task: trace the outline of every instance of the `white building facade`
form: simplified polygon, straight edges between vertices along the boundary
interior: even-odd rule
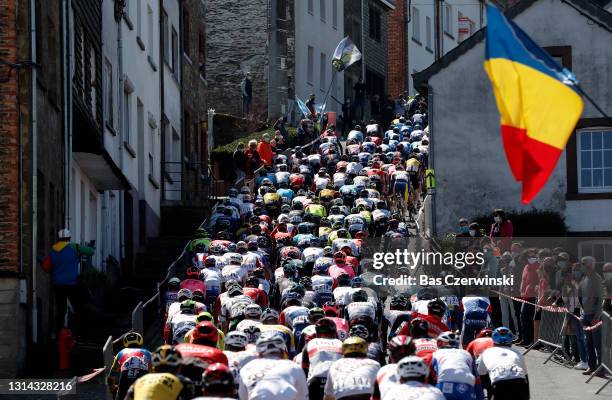
[[[344,0],[306,0],[295,2],[295,95],[305,103],[311,94],[316,94],[316,105],[322,105],[327,91],[333,80],[333,84],[327,102],[326,111],[341,113],[344,94],[344,80],[342,73],[338,73],[332,66],[331,62],[335,48],[344,36]]]
[[[423,70],[428,67],[437,59],[435,55],[441,56],[447,53],[478,30],[484,26],[486,17],[484,3],[479,1],[469,2],[458,0],[437,1],[433,0],[423,0],[416,2],[409,2],[410,6],[408,10],[409,16],[407,25],[409,77],[409,91],[411,95],[415,94],[412,74]]]

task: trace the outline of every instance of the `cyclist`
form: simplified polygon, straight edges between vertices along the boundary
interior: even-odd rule
[[[234,377],[228,366],[220,363],[216,363],[208,366],[202,375],[203,391],[202,396],[196,398],[193,400],[202,400],[206,399],[215,400],[227,400],[236,398],[236,390]]]
[[[420,358],[416,356],[409,356],[400,360],[397,365],[398,382],[389,388],[381,399],[384,400],[400,400],[408,399],[431,400],[445,400],[447,399],[439,389],[427,384],[428,368],[424,361]]]
[[[315,325],[316,337],[308,342],[302,353],[302,368],[307,378],[309,399],[314,400],[322,400],[323,398],[325,385],[329,368],[333,361],[340,359],[342,355],[342,342],[337,337],[337,333],[336,324],[328,318],[321,318]]]
[[[151,371],[151,353],[147,350],[143,348],[143,336],[136,332],[129,332],[124,335],[122,342],[124,348],[115,356],[108,379],[110,387],[116,389],[116,399],[123,399],[129,388],[139,377]],[[115,387],[115,381],[119,382],[116,388]]]

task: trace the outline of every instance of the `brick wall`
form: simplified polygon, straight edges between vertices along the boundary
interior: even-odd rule
[[[18,263],[18,238],[19,228],[18,224],[19,200],[17,188],[18,184],[18,136],[19,132],[18,123],[17,94],[18,90],[17,77],[14,69],[10,74],[7,66],[0,66],[0,80],[8,77],[8,81],[0,83],[0,135],[0,196],[0,271],[17,271]],[[17,35],[17,19],[16,2],[12,0],[0,0],[0,58],[9,62],[18,62]]]
[[[406,30],[407,14],[406,9],[407,5],[407,1],[399,1],[395,3],[396,8],[388,14],[388,20],[388,93],[395,97],[407,90],[408,71],[407,54],[407,34]]]
[[[267,71],[268,67],[267,0],[245,0],[233,2],[222,0],[208,0],[206,4],[206,37],[207,41],[206,58],[206,70],[208,85],[209,106],[219,112],[237,115],[242,115],[242,98],[240,88],[240,84],[247,70],[251,73],[253,85],[253,97],[252,110],[255,115],[263,118],[267,117],[268,94]]]

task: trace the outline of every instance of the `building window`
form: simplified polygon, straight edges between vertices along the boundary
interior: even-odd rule
[[[183,33],[182,31],[183,49],[184,53],[191,59],[191,36],[190,15],[188,10],[184,6],[183,11]]]
[[[443,29],[445,33],[451,36],[453,36],[453,34],[452,5],[446,4],[443,7]]]
[[[579,193],[599,193],[612,192],[612,128],[589,128],[578,132],[578,164],[579,168],[578,175],[578,185]]]
[[[147,28],[148,50],[148,54],[152,61],[154,58],[154,45],[155,41],[154,22],[154,18],[153,11],[150,6],[147,5]]]
[[[307,9],[309,14],[314,15],[314,0],[308,0]]]
[[[122,103],[123,109],[123,141],[129,144],[131,143],[131,101],[131,96],[128,91],[124,91],[123,96],[123,105]]]
[[[168,16],[165,10],[162,9],[161,15],[162,35],[162,49],[164,62],[170,67],[170,57],[169,34],[169,25]]]
[[[174,73],[174,76],[178,78],[179,70],[178,72],[179,67],[178,54],[178,34],[174,27],[172,27],[172,64],[171,66]]]
[[[314,80],[314,49],[312,46],[308,46],[307,53],[307,82],[312,85]]]
[[[381,41],[381,15],[379,11],[371,7],[369,9],[369,37],[379,42]]]
[[[320,17],[321,21],[325,22],[326,20],[326,7],[325,0],[320,0]]]
[[[327,62],[325,53],[321,53],[320,56],[320,89],[324,91],[326,90],[326,68]]]
[[[420,42],[420,11],[418,8],[414,7],[412,9],[412,15],[411,19],[412,25],[412,39],[418,43],[418,44],[422,44]]]
[[[431,50],[432,46],[432,26],[431,19],[428,15],[426,18],[426,48]]]
[[[114,99],[113,80],[113,76],[112,65],[109,60],[105,59],[104,70],[104,77],[105,81],[104,82],[105,88],[104,92],[105,100],[104,99],[105,111],[104,118],[106,123],[110,128],[114,128]]]
[[[198,54],[199,72],[201,77],[205,78],[205,55],[206,41],[204,30],[202,26],[198,33]]]
[[[149,172],[150,176],[154,177],[155,176],[154,163],[154,158],[152,154],[150,153],[148,154],[149,168]]]
[[[338,4],[337,0],[333,0],[332,3],[332,26],[335,30],[337,28],[338,18]]]

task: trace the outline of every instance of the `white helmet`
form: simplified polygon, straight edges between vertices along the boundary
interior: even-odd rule
[[[245,348],[248,342],[248,339],[246,334],[242,332],[238,331],[230,331],[226,336],[224,342],[226,346],[230,346],[240,348]]]
[[[256,343],[256,350],[259,355],[266,355],[276,353],[283,353],[287,352],[287,348],[283,336],[278,332],[270,331],[266,331],[261,334]]]
[[[237,253],[231,253],[229,257],[230,264],[235,265],[241,265],[243,260],[243,258],[241,254]]]
[[[275,310],[270,308],[265,308],[267,309],[264,309],[261,315],[261,321],[266,321],[270,319],[274,319],[272,320],[278,321],[279,317],[279,313]]]
[[[261,308],[258,304],[252,303],[253,304],[249,304],[244,308],[243,313],[246,318],[260,319],[262,313],[262,309]]]
[[[71,237],[71,233],[70,233],[69,229],[65,228],[58,231],[58,238],[61,239],[67,239]]]
[[[410,356],[402,358],[398,363],[397,366],[397,374],[402,378],[413,378],[426,377],[429,372],[427,365],[423,359],[419,357],[415,356]]]
[[[289,216],[286,214],[280,214],[277,219],[278,223],[289,223],[290,221]]]

